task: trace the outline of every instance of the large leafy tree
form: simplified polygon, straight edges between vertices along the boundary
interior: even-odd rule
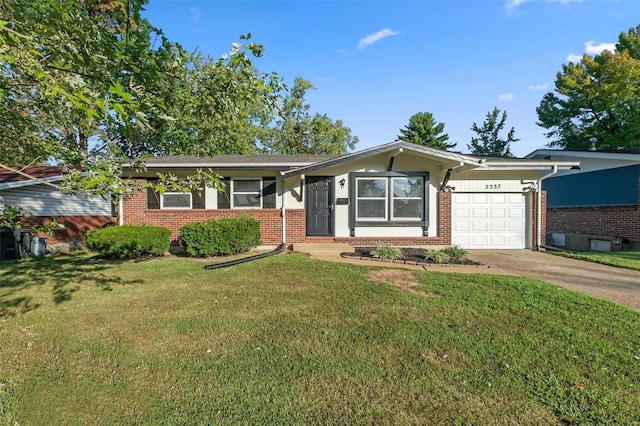
[[[311,116],[310,105],[306,103],[305,97],[308,90],[315,88],[310,82],[300,77],[296,77],[293,85],[277,110],[275,119],[267,121],[258,134],[258,144],[262,152],[285,154],[343,154],[354,148],[359,140],[357,136],[352,136],[350,128],[346,127],[341,120],[334,121],[325,114],[316,113]]]
[[[140,16],[146,0],[7,0],[0,4],[0,165],[38,163],[53,161],[59,164],[80,165],[87,168],[88,175],[71,183],[75,188],[90,194],[115,196],[132,188],[131,182],[120,178],[121,153],[131,156],[144,154],[187,153],[202,155],[221,152],[245,152],[253,143],[253,136],[223,139],[218,136],[243,133],[247,117],[258,114],[274,102],[279,82],[276,76],[259,74],[252,66],[250,57],[262,55],[262,46],[247,41],[250,36],[244,37],[243,43],[235,43],[229,53],[217,61],[188,54],[178,45],[167,40],[161,32]],[[168,178],[176,186],[180,185],[176,180]]]
[[[431,112],[419,112],[410,117],[409,122],[403,129],[400,129],[401,134],[397,137],[398,139],[434,148],[446,150],[455,147],[456,143],[447,143],[449,136],[444,131],[445,124],[436,122]]]
[[[2,160],[9,162],[43,162],[49,159],[64,163],[83,164],[87,159],[91,137],[101,136],[106,128],[113,128],[128,123],[145,126],[148,111],[162,106],[153,95],[162,81],[176,69],[182,68],[179,46],[170,43],[140,15],[144,1],[140,0],[38,0],[28,1],[11,0],[0,3],[0,12],[5,20],[0,21],[1,92],[3,112],[0,127],[14,132],[0,132],[3,146],[19,145],[14,155]],[[155,38],[159,46],[152,47],[151,43]],[[7,139],[15,137],[16,142]]]
[[[494,109],[486,114],[485,120],[481,127],[474,123],[470,129],[478,135],[471,138],[471,143],[468,148],[472,154],[506,157],[513,157],[510,148],[511,143],[517,142],[519,139],[515,138],[515,129],[512,127],[508,132],[505,139],[500,134],[504,129],[507,117],[506,111],[500,111],[496,106]]]
[[[161,115],[150,115],[151,125],[144,129],[135,126],[125,129],[115,129],[114,139],[118,147],[129,157],[145,155],[176,155],[183,154],[201,156],[221,154],[248,154],[256,151],[255,140],[262,118],[271,114],[280,98],[283,87],[276,74],[262,74],[250,64],[249,56],[261,56],[263,46],[251,42],[247,44],[234,43],[230,52],[217,60],[195,53],[190,56],[190,63],[181,79],[171,80],[170,99]],[[241,38],[248,41],[250,35]]]
[[[538,124],[548,130],[546,136],[552,139],[548,146],[570,149],[587,149],[595,138],[598,149],[640,148],[640,38],[640,26],[620,34],[615,52],[606,51],[594,56],[584,55],[581,61],[564,65],[557,75],[555,83],[555,93],[546,93],[537,109]]]

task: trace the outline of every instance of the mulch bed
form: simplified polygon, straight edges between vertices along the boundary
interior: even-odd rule
[[[400,248],[402,256],[401,259],[392,260],[380,259],[373,256],[369,253],[376,248],[374,247],[356,247],[354,253],[346,252],[341,254],[342,257],[355,258],[363,260],[375,260],[399,263],[421,265],[453,265],[476,266],[482,265],[482,263],[473,261],[469,259],[457,260],[451,260],[443,264],[438,264],[426,259],[424,255],[425,250],[420,248]]]

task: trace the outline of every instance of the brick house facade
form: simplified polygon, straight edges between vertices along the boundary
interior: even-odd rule
[[[523,181],[536,181],[555,165],[545,161],[524,161],[520,159],[489,158],[483,159],[402,142],[396,142],[343,156],[223,156],[200,158],[179,156],[152,158],[147,163],[147,171],[133,177],[152,180],[157,172],[185,175],[205,166],[224,176],[224,191],[207,188],[197,194],[156,194],[147,190],[122,199],[120,224],[163,226],[171,230],[173,243],[178,240],[180,227],[189,223],[240,216],[251,217],[261,222],[262,244],[310,242],[338,242],[356,245],[376,245],[382,242],[398,245],[443,246],[457,244],[467,248],[535,248],[544,244],[546,207],[544,192],[541,199],[542,215],[538,218],[538,193]],[[463,205],[468,195],[481,204]],[[576,164],[559,164],[566,169]]]

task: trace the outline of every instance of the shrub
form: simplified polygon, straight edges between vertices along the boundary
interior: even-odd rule
[[[438,264],[445,263],[449,261],[450,257],[443,249],[439,250],[425,250],[425,259],[433,262]]]
[[[447,247],[440,250],[445,253],[452,259],[456,261],[460,261],[466,259],[468,252],[461,247],[457,245],[453,245],[455,246]]]
[[[217,256],[234,254],[246,252],[261,244],[260,222],[251,218],[231,218],[217,220],[213,219],[203,222],[188,224],[180,228],[180,244],[189,255],[196,256]]]
[[[101,257],[123,259],[150,256],[160,256],[169,251],[171,231],[163,227],[147,226],[111,226],[87,232],[86,237],[86,245],[92,251],[97,252]]]
[[[402,256],[401,250],[399,248],[383,243],[378,245],[378,246],[369,253],[374,257],[382,259],[400,259]]]

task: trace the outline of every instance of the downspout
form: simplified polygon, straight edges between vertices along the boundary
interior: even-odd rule
[[[541,245],[541,230],[542,218],[541,220],[542,212],[542,202],[541,198],[542,188],[542,181],[557,174],[558,170],[558,166],[554,165],[551,173],[541,177],[538,181],[537,190],[537,228],[536,243],[536,247],[537,251],[540,251]]]
[[[286,184],[285,180],[281,178],[281,199],[282,197],[281,204],[281,211],[282,219],[281,217],[282,223],[282,244],[286,244],[286,191],[285,184]]]
[[[119,198],[119,204],[118,208],[119,212],[118,217],[118,224],[119,226],[123,226],[124,224],[124,210],[123,201],[123,197],[122,194]]]

